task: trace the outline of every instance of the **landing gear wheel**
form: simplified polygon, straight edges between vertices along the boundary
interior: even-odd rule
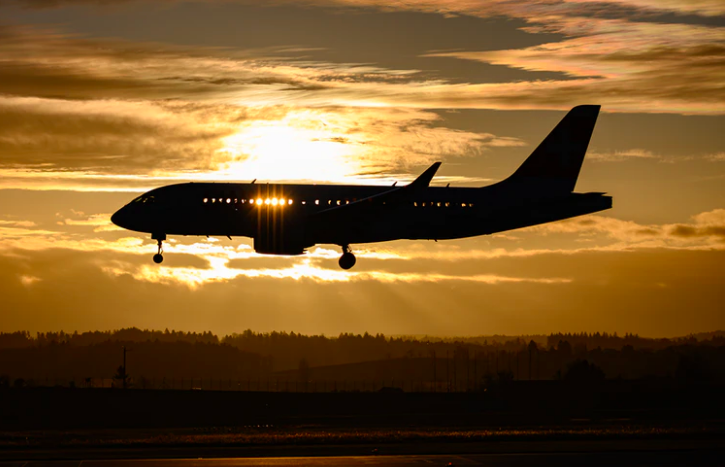
[[[343,245],[343,254],[339,260],[339,265],[342,269],[347,270],[351,269],[356,263],[356,259],[354,255],[350,250],[349,245]]]
[[[347,270],[351,269],[355,264],[356,263],[356,259],[354,255],[350,252],[346,252],[340,257],[339,261],[339,265],[342,269]]]
[[[161,234],[157,235],[152,235],[152,239],[156,239],[158,248],[157,254],[153,255],[153,261],[157,264],[163,263],[163,242],[166,238],[166,234]]]

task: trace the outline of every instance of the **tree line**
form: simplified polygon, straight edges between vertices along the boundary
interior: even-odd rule
[[[565,379],[575,365],[575,370],[609,378],[686,377],[693,379],[724,379],[724,338],[722,332],[675,339],[649,339],[627,334],[621,337],[609,334],[553,334],[537,341],[521,336],[506,339],[496,338],[438,339],[422,337],[387,337],[382,334],[343,334],[333,337],[282,332],[258,333],[251,331],[219,337],[209,332],[152,331],[131,328],[115,331],[75,333],[39,333],[34,337],[27,332],[0,333],[0,372],[6,382],[17,380],[52,383],[57,380],[112,379],[118,372],[124,346],[128,350],[129,374],[132,379],[171,380],[184,387],[194,378],[220,382],[261,381],[265,380],[310,381],[416,381],[421,385],[465,388],[480,387],[485,381]]]

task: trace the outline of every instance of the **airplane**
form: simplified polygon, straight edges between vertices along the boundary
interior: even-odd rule
[[[315,244],[335,244],[343,249],[338,265],[346,271],[355,265],[356,259],[349,245],[405,239],[414,240],[448,240],[491,234],[603,211],[612,207],[612,198],[603,192],[575,193],[574,189],[600,109],[600,105],[581,105],[571,109],[551,132],[511,176],[499,182],[481,188],[429,186],[441,163],[437,161],[412,182],[404,186],[320,185],[257,183],[183,183],[156,188],[138,197],[112,215],[111,221],[121,228],[150,234],[159,247],[152,260],[157,264],[163,261],[163,242],[168,235],[252,237],[256,253],[278,255],[300,255]]]

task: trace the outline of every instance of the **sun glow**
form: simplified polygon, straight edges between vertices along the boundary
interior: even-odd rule
[[[308,180],[337,182],[349,180],[361,171],[360,150],[353,144],[341,136],[340,132],[328,129],[323,120],[302,122],[297,118],[288,118],[278,121],[255,121],[240,128],[239,132],[223,139],[223,147],[217,155],[223,159],[221,173],[240,179],[253,178],[264,180]],[[315,115],[308,115],[310,119],[315,119]]]

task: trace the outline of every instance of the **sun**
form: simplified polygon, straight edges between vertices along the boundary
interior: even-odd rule
[[[328,128],[324,122],[302,122],[297,118],[288,118],[278,121],[267,121],[259,120],[243,125],[238,132],[221,140],[224,146],[217,152],[221,160],[220,171],[226,178],[286,181],[298,181],[340,182],[349,181],[360,171],[359,152],[355,143],[344,137],[335,129]]]

